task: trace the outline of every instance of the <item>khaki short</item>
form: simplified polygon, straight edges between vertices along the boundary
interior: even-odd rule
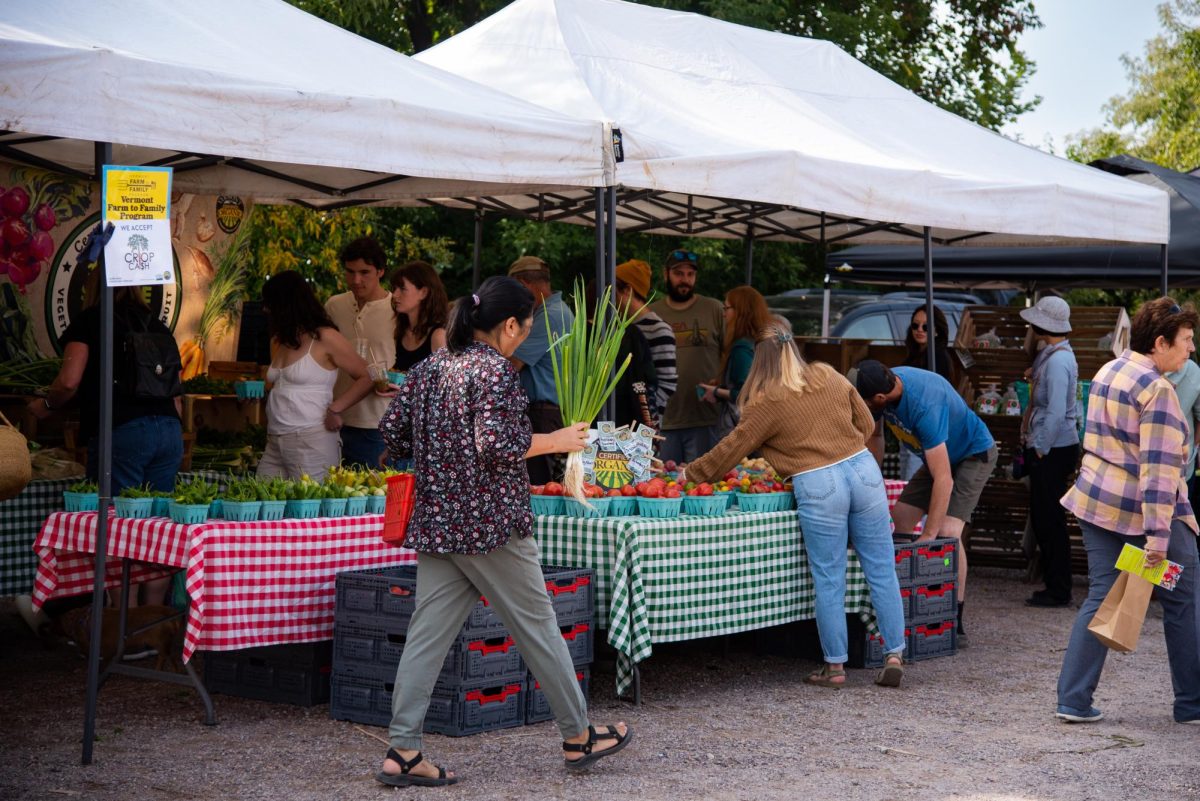
[[[970,456],[951,468],[954,484],[946,515],[969,523],[983,489],[995,468],[997,460],[997,450],[994,446],[984,454]],[[933,480],[927,466],[923,464],[905,486],[897,502],[907,504],[927,511],[933,487]]]

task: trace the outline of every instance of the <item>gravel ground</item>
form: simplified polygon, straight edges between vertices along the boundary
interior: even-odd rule
[[[456,739],[429,735],[425,753],[460,773],[463,783],[447,789],[397,790],[376,785],[372,777],[384,753],[383,730],[328,719],[328,706],[304,709],[215,695],[219,725],[201,725],[201,707],[192,690],[116,676],[101,693],[94,764],[79,765],[85,675],[81,658],[65,645],[49,651],[30,635],[8,600],[0,601],[0,800],[51,799],[213,799],[466,799],[629,798],[652,799],[930,799],[1200,799],[1200,727],[1175,725],[1160,610],[1153,605],[1136,655],[1111,654],[1096,701],[1107,717],[1098,724],[1068,726],[1053,719],[1054,688],[1074,609],[1027,609],[1022,602],[1031,589],[1011,573],[992,572],[973,579],[968,615],[972,646],[955,657],[909,665],[902,690],[876,688],[870,671],[851,671],[848,689],[836,692],[801,684],[802,676],[817,664],[812,658],[777,653],[811,649],[811,642],[764,650],[765,637],[747,636],[659,647],[642,672],[645,703],[639,708],[612,698],[612,664],[596,666],[591,695],[594,721],[629,720],[636,732],[626,752],[577,777],[561,768],[556,730],[550,723]]]

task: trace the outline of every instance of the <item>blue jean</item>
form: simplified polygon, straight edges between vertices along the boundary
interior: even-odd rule
[[[114,496],[127,487],[146,485],[155,490],[172,491],[183,455],[182,434],[180,420],[172,416],[159,415],[135,418],[113,429],[112,435],[111,488]],[[98,438],[89,439],[87,473],[90,479],[96,480],[98,475]]]
[[[660,433],[665,437],[660,447],[660,458],[664,461],[673,460],[678,463],[685,464],[704,455],[714,447],[718,440],[714,425],[667,430]]]
[[[848,643],[845,602],[848,543],[853,545],[865,575],[886,653],[901,653],[905,648],[904,616],[896,570],[889,509],[882,475],[875,458],[865,449],[849,459],[792,477],[799,521],[814,583],[816,617],[825,662],[837,664],[848,660]]]
[[[1118,576],[1115,562],[1125,542],[1144,548],[1145,536],[1128,537],[1079,520],[1088,559],[1089,581],[1088,596],[1081,606],[1072,629],[1057,687],[1058,703],[1067,712],[1083,713],[1089,710],[1109,649],[1088,631],[1088,626]],[[1162,604],[1164,630],[1174,693],[1174,718],[1179,722],[1200,719],[1200,621],[1197,615],[1200,587],[1196,574],[1198,567],[1196,535],[1180,520],[1174,520],[1166,557],[1184,567],[1174,591],[1155,588],[1152,595]]]
[[[379,457],[384,451],[386,447],[381,434],[377,428],[362,428],[343,426],[339,431],[342,445],[341,460],[346,466],[361,465],[377,470],[380,466]]]

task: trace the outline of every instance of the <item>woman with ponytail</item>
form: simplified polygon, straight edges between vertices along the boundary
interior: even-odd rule
[[[458,777],[423,760],[420,750],[422,725],[437,676],[460,627],[482,594],[498,611],[551,704],[563,741],[565,767],[577,771],[625,747],[632,734],[626,724],[597,728],[590,725],[572,662],[545,589],[538,548],[533,536],[526,457],[583,450],[587,440],[587,424],[577,424],[546,434],[532,434],[526,410],[529,401],[508,358],[530,333],[534,303],[532,293],[513,278],[493,277],[456,303],[450,316],[446,346],[412,368],[379,425],[392,458],[413,458],[417,497],[404,544],[418,552],[417,606],[411,620],[394,687],[389,750],[377,780],[391,786],[433,786],[457,783]]]

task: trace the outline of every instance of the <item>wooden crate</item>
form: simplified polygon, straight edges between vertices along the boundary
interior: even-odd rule
[[[1029,561],[1022,548],[1029,505],[1029,494],[1027,486],[1023,482],[994,476],[985,487],[973,514],[968,532],[964,538],[970,566],[992,566],[1026,569]]]

